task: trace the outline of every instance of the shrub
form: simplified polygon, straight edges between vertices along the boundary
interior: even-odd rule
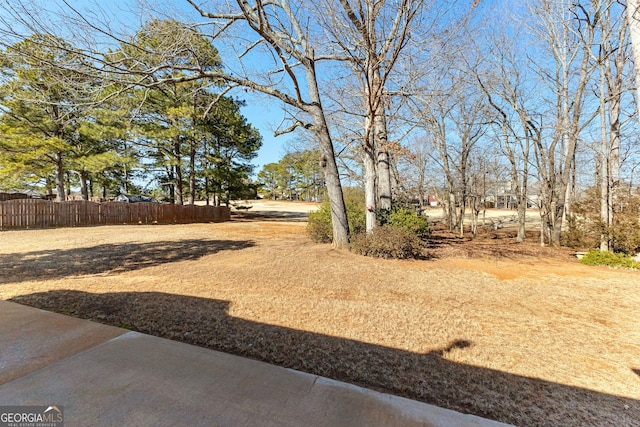
[[[427,218],[419,214],[411,209],[399,207],[394,207],[389,214],[386,225],[398,227],[408,231],[420,237],[427,237],[430,233],[430,227]]]
[[[628,255],[621,253],[608,252],[596,250],[588,251],[580,261],[581,263],[594,266],[599,265],[604,265],[612,267],[617,267],[637,269],[640,269],[640,264]]]
[[[318,210],[309,214],[307,229],[307,233],[312,240],[319,243],[329,243],[333,240],[331,214],[331,208],[328,200],[325,200]],[[344,198],[349,224],[350,233],[353,235],[357,234],[365,230],[364,194],[363,190],[346,188],[344,191]]]
[[[309,214],[307,228],[307,233],[312,240],[319,243],[330,243],[332,240],[332,226],[329,202],[325,201],[320,207],[319,209]]]
[[[619,215],[615,220],[614,226],[611,228],[611,232],[613,243],[613,250],[616,252],[621,252],[629,255],[638,253],[640,249],[640,222],[638,219],[638,213],[634,215]]]
[[[599,238],[598,225],[584,217],[573,214],[568,216],[567,215],[566,230],[563,235],[563,241],[566,246],[573,248],[594,248],[599,246]]]
[[[567,231],[563,236],[565,244],[572,247],[581,248],[595,248],[599,246],[601,234],[609,234],[611,238],[613,252],[620,252],[628,254],[636,254],[640,249],[640,196],[620,187],[616,194],[614,208],[614,221],[611,227],[603,223],[600,217],[600,202],[599,189],[595,187],[588,190],[583,198],[574,204],[574,215],[567,217]]]
[[[370,234],[363,233],[357,234],[352,237],[351,244],[351,250],[355,253],[371,257],[400,259],[419,258],[424,256],[424,250],[422,241],[414,232],[400,227],[387,225],[377,227]]]

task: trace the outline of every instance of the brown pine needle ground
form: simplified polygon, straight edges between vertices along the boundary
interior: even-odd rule
[[[270,362],[522,426],[640,426],[640,272],[583,266],[567,251],[557,251],[531,244],[516,245],[505,230],[470,243],[442,233],[431,241],[430,252],[436,258],[426,261],[389,261],[366,258],[308,241],[303,214],[278,211],[283,206],[272,206],[274,212],[248,211],[227,223],[156,226],[116,226],[0,232],[0,298]]]

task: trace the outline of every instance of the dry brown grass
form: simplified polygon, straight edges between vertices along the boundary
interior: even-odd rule
[[[521,426],[640,426],[640,273],[583,266],[566,252],[540,248],[535,244],[517,245],[504,234],[469,243],[441,233],[431,243],[431,261],[400,261],[373,259],[311,243],[304,234],[305,223],[294,214],[277,217],[249,212],[227,223],[160,226],[116,226],[0,232],[0,298],[225,351],[378,389]]]

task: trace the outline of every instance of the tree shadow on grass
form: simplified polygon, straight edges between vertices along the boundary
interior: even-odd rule
[[[440,229],[433,232],[426,240],[426,248],[432,253],[434,258],[462,257],[467,258],[490,258],[506,260],[516,260],[524,258],[537,258],[544,257],[573,260],[573,250],[569,248],[541,247],[539,243],[539,237],[531,232],[527,232],[527,239],[522,243],[517,243],[515,231],[512,235],[503,232],[496,236],[479,235],[474,239],[469,233],[462,237],[455,233]]]
[[[232,211],[232,221],[249,222],[261,221],[274,222],[307,222],[309,213],[300,212],[278,211],[262,211],[252,212],[242,211],[244,212],[236,211]]]
[[[229,302],[218,300],[161,293],[115,293],[97,294],[68,290],[60,290],[14,297],[13,301],[43,309],[53,311],[247,357],[290,368],[360,385],[452,409],[522,426],[640,426],[640,401],[547,381],[450,361],[446,355],[455,348],[463,350],[475,344],[463,339],[456,340],[445,348],[422,354],[336,337],[255,322],[228,316]]]
[[[168,263],[196,259],[222,251],[233,250],[241,250],[256,245],[252,240],[212,240],[190,239],[186,240],[140,243],[105,244],[82,248],[37,251],[4,255],[0,255],[0,284],[37,280],[57,279],[71,276],[107,273],[120,273]]]

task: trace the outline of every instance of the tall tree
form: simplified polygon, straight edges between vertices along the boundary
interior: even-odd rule
[[[640,100],[640,23],[640,0],[626,0],[626,15],[632,47],[632,54],[635,66],[635,72],[636,90],[638,94],[636,98]],[[640,102],[637,103],[638,115],[638,119],[640,119]]]
[[[581,132],[595,117],[592,111],[585,111],[585,100],[588,94],[587,89],[595,69],[589,51],[594,42],[596,29],[594,15],[590,14],[589,7],[581,4],[554,0],[538,0],[529,4],[534,18],[531,27],[533,34],[539,41],[543,55],[537,55],[541,59],[535,63],[536,70],[546,83],[549,93],[554,94],[549,101],[549,107],[554,116],[548,137],[536,139],[535,151],[538,174],[541,180],[541,208],[543,241],[555,246],[560,245],[564,217],[569,209],[572,185],[575,174],[575,157]],[[540,93],[541,97],[546,98],[545,93]],[[543,61],[548,57],[550,61]]]
[[[599,42],[596,49],[592,49],[593,60],[598,64],[599,78],[598,90],[601,137],[600,148],[597,152],[597,163],[600,194],[600,216],[603,228],[600,239],[600,250],[608,251],[613,249],[614,204],[617,191],[620,185],[620,152],[623,115],[623,103],[624,95],[630,91],[630,87],[626,84],[625,73],[630,57],[630,53],[628,47],[628,21],[621,7],[614,0],[593,0],[594,13],[599,18],[594,18],[599,34]]]
[[[107,198],[106,192],[110,180],[115,180],[112,193],[128,192],[133,179],[132,171],[139,166],[138,155],[132,149],[127,140],[130,136],[128,132],[127,119],[128,111],[118,110],[104,104],[85,111],[77,130],[77,141],[69,161],[69,169],[76,173],[80,185],[81,195],[85,201],[94,196],[94,182],[102,184],[103,191],[101,197]]]
[[[278,132],[278,134],[289,132],[301,127],[312,131],[318,142],[321,154],[320,163],[323,170],[331,207],[334,247],[341,247],[349,243],[349,231],[340,178],[335,158],[335,151],[324,108],[316,68],[318,59],[315,52],[313,35],[314,24],[310,16],[286,0],[278,0],[270,2],[239,0],[216,6],[220,9],[212,12],[204,10],[198,2],[187,0],[204,18],[210,19],[214,29],[213,37],[232,36],[233,30],[243,27],[238,36],[231,39],[238,54],[240,69],[239,74],[202,71],[200,75],[215,79],[222,79],[229,84],[261,92],[280,101],[292,109],[296,117],[291,126]],[[261,56],[263,69],[251,75],[245,66],[247,56],[264,48],[269,56]]]
[[[455,168],[454,151],[452,147],[452,134],[449,130],[451,124],[450,119],[460,99],[459,97],[451,96],[455,91],[456,84],[448,70],[450,63],[441,62],[442,68],[437,69],[431,74],[425,73],[412,82],[416,87],[411,90],[417,94],[409,98],[409,108],[419,128],[424,131],[432,145],[439,168],[442,172],[444,180],[444,187],[440,199],[445,219],[450,230],[454,230],[458,226],[459,222],[457,207],[460,203]]]
[[[138,89],[133,90],[139,104],[138,125],[154,151],[153,155],[159,166],[166,171],[166,183],[171,185],[170,199],[177,204],[184,204],[184,155],[191,155],[187,147],[195,145],[193,129],[197,105],[197,93],[211,88],[211,84],[198,76],[190,68],[197,67],[198,72],[214,72],[220,69],[220,59],[217,51],[207,38],[185,25],[173,20],[155,20],[145,24],[128,42],[122,42],[119,49],[109,54],[110,71],[115,72],[122,66],[134,76],[139,72],[142,77],[135,82]],[[193,179],[188,180],[193,187]]]
[[[420,0],[402,0],[398,2],[366,0],[314,0],[313,3],[329,42],[332,58],[348,64],[360,85],[361,113],[363,129],[360,136],[365,179],[366,231],[371,231],[376,224],[376,209],[390,209],[392,200],[391,153],[389,137],[387,109],[392,92],[389,87],[390,78],[396,71],[398,60],[408,44],[419,23],[424,1]]]
[[[205,179],[205,192],[214,194],[217,206],[223,203],[228,206],[231,200],[241,198],[246,198],[252,188],[249,182],[250,175],[253,170],[251,163],[262,143],[262,138],[256,129],[248,123],[240,113],[241,102],[225,97],[218,100],[201,121],[200,125],[195,128],[203,145],[202,150],[204,156],[203,175]]]
[[[78,124],[83,113],[82,105],[89,102],[86,86],[91,82],[71,70],[82,69],[85,65],[80,55],[72,53],[72,47],[60,39],[51,36],[36,34],[25,40],[8,47],[2,54],[7,75],[0,89],[0,102],[2,106],[2,123],[5,129],[5,136],[2,146],[5,161],[12,163],[8,170],[21,171],[45,177],[53,173],[58,202],[65,200],[64,177],[70,167],[69,159],[75,152],[82,151],[77,134]]]
[[[503,29],[495,29],[490,36],[490,40],[486,45],[487,51],[483,56],[487,59],[483,67],[476,67],[470,72],[475,74],[478,85],[485,95],[488,104],[494,112],[493,125],[495,135],[501,151],[508,161],[511,187],[516,197],[516,207],[518,214],[518,225],[517,242],[524,242],[526,235],[526,213],[529,200],[529,171],[532,147],[542,137],[541,130],[542,125],[535,120],[536,98],[532,89],[533,85],[525,69],[520,65],[527,62],[522,52],[517,49],[522,36],[516,28],[509,28],[508,34],[502,33]]]

